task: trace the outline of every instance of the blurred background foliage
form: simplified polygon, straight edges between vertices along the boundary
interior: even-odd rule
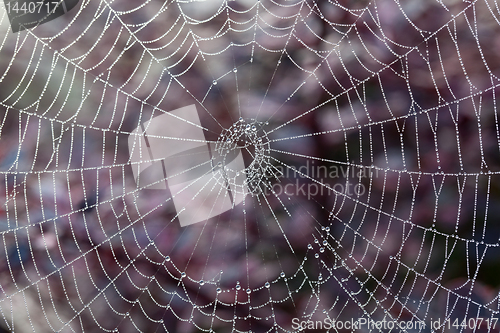
[[[324,318],[323,309],[329,309],[331,317],[343,319],[365,315],[382,316],[384,308],[401,321],[416,316],[440,318],[488,317],[498,309],[499,203],[500,139],[496,104],[500,44],[498,4],[492,0],[358,1],[322,1],[284,2],[239,0],[226,3],[232,10],[217,11],[222,1],[184,2],[147,1],[143,7],[132,1],[83,1],[67,15],[29,31],[11,34],[5,14],[1,26],[0,74],[0,226],[2,233],[0,250],[1,326],[12,331],[76,331],[99,332],[116,328],[121,332],[181,332],[250,330],[261,333],[272,329],[275,321],[289,330],[294,317]],[[274,163],[300,167],[309,163],[358,171],[368,168],[371,176],[319,179],[323,184],[362,184],[368,190],[359,197],[326,193],[312,196],[295,195],[289,204],[285,195],[246,200],[244,213],[235,210],[206,223],[180,228],[167,192],[137,190],[130,168],[127,144],[128,133],[153,115],[195,103],[211,141],[241,116],[269,122],[269,130],[286,125],[271,133]],[[313,242],[326,232],[320,228],[330,227],[327,251],[315,259],[319,245]],[[285,184],[312,184],[310,179],[293,174],[279,180]],[[275,281],[269,289],[261,287],[268,281]],[[276,227],[275,215],[284,231]],[[289,280],[278,278],[283,271]],[[282,235],[286,234],[294,253]],[[226,291],[217,295],[217,286]],[[190,279],[180,279],[184,271]]]

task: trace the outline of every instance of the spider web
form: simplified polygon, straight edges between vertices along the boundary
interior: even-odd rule
[[[0,325],[12,332],[297,332],[294,321],[352,320],[393,321],[395,328],[362,326],[359,331],[499,331],[494,324],[499,310],[498,278],[499,216],[500,129],[497,115],[499,4],[491,0],[254,1],[82,1],[72,12],[36,28],[12,34],[4,8],[1,22],[0,137],[1,206]],[[172,198],[177,194],[136,185],[126,140],[138,126],[172,110],[195,104],[207,142],[217,143],[241,123],[256,126],[257,137],[269,140],[264,159],[255,164],[255,151],[244,152],[247,178],[255,179],[242,204],[207,221],[181,228]],[[425,322],[425,328],[405,324]],[[164,140],[184,140],[165,135]]]

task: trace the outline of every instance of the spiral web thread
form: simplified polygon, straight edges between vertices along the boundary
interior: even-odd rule
[[[5,9],[2,16],[0,153],[2,261],[0,281],[1,325],[11,331],[106,332],[232,332],[293,332],[292,317],[309,320],[364,318],[371,320],[412,321],[488,319],[492,323],[498,316],[500,298],[495,284],[488,277],[495,268],[500,230],[496,225],[500,142],[496,96],[499,81],[497,56],[500,9],[496,0],[396,1],[252,1],[83,1],[71,13],[34,29],[11,34]],[[187,104],[196,104],[209,142],[216,144],[241,120],[258,126],[270,148],[247,177],[253,179],[251,195],[234,211],[194,226],[179,229],[170,195],[137,187],[130,171],[131,161],[127,154],[127,138],[140,123]],[[310,172],[313,164],[339,168],[348,174],[344,179],[326,179]],[[273,185],[288,181],[292,189],[304,183],[317,193],[288,195]],[[349,183],[363,185],[364,193],[339,191]],[[428,327],[393,331],[448,331],[448,327]],[[496,331],[484,324],[475,331]],[[470,330],[455,325],[451,330]],[[234,247],[242,251],[232,256]],[[239,241],[232,245],[230,235]]]

